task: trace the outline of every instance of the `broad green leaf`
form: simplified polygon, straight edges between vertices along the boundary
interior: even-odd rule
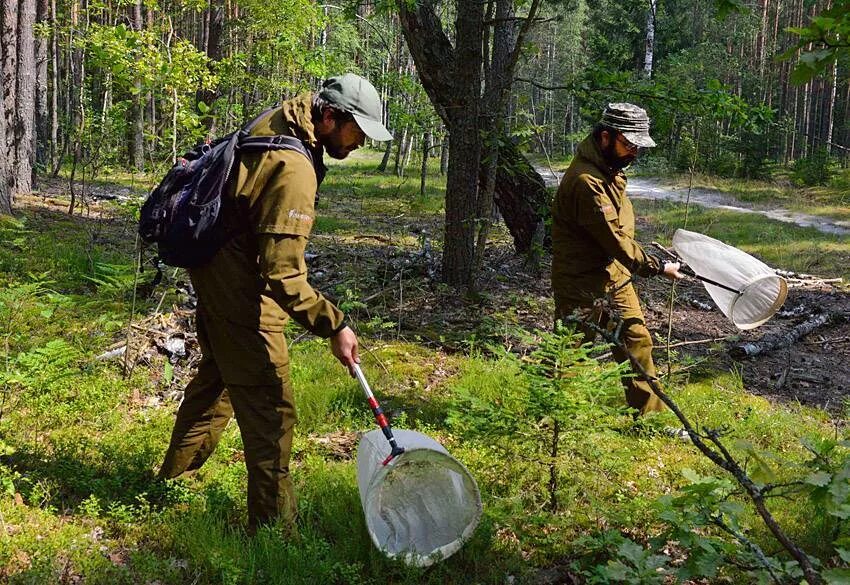
[[[850,569],[844,568],[834,568],[822,571],[821,574],[825,581],[829,585],[850,585]]]
[[[810,485],[821,487],[827,486],[832,478],[832,475],[824,471],[819,471],[814,473],[813,473],[806,477],[805,482]]]

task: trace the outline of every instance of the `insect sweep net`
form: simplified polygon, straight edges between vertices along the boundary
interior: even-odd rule
[[[673,236],[673,249],[696,274],[724,285],[731,290],[703,281],[706,290],[723,313],[737,327],[742,330],[752,329],[766,322],[784,304],[787,294],[787,285],[785,279],[777,275],[774,270],[753,256],[713,238],[694,232],[678,229]]]
[[[395,430],[395,435],[404,452],[384,464],[391,448],[379,429],[364,434],[359,445],[357,455],[357,478],[361,502],[365,515],[368,532],[375,545],[391,558],[399,558],[408,564],[424,568],[455,553],[474,532],[482,513],[480,494],[476,482],[463,465],[455,459],[437,442],[426,435],[411,430]]]

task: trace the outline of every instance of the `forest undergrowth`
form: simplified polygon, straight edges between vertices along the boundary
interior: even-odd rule
[[[363,344],[363,366],[394,425],[431,434],[469,468],[481,488],[485,518],[461,552],[429,569],[414,569],[386,559],[369,542],[356,488],[356,434],[374,425],[357,386],[331,356],[325,343],[290,327],[292,373],[299,415],[291,468],[298,496],[298,538],[287,537],[282,527],[269,527],[253,538],[245,536],[245,474],[238,428],[231,423],[211,460],[191,479],[163,483],[155,479],[182,389],[198,356],[190,319],[194,297],[185,275],[167,269],[163,285],[151,286],[155,269],[134,270],[134,202],[95,202],[71,218],[64,211],[62,193],[20,200],[15,217],[0,224],[0,322],[4,354],[0,406],[0,582],[18,583],[248,584],[253,583],[699,583],[800,582],[800,568],[770,534],[736,481],[687,443],[668,436],[663,429],[679,423],[668,413],[635,422],[624,408],[617,366],[605,360],[606,346],[575,348],[567,336],[551,333],[552,304],[546,265],[533,268],[512,253],[506,231],[496,232],[480,285],[474,294],[459,293],[438,282],[443,203],[437,177],[422,197],[417,180],[374,173],[375,155],[366,153],[330,171],[319,201],[319,215],[308,253],[312,283],[335,298],[352,317]],[[744,366],[721,358],[721,348],[699,353],[657,351],[667,391],[703,434],[714,432],[766,495],[767,506],[788,535],[808,554],[822,579],[839,584],[849,573],[850,464],[843,411],[807,407],[790,400],[770,400],[750,392]],[[847,243],[757,219],[743,231],[734,216],[695,213],[693,220],[783,268],[830,270],[848,257]],[[681,210],[640,206],[646,236],[668,242]],[[664,293],[650,288],[647,304],[663,303]],[[667,316],[649,310],[657,331]]]

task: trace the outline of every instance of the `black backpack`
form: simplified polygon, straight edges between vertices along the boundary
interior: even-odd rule
[[[250,131],[272,110],[266,110],[242,129],[211,142],[197,146],[178,160],[148,197],[140,210],[139,233],[144,243],[157,245],[159,259],[166,264],[177,267],[196,268],[211,260],[215,254],[238,230],[225,228],[222,218],[222,200],[237,153],[258,152],[273,150],[292,150],[302,153],[314,165],[312,154],[299,139],[287,135],[265,136],[250,136]],[[237,222],[229,222],[231,226]]]

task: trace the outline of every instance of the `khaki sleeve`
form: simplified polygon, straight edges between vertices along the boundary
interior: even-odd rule
[[[237,195],[247,198],[250,203],[250,221],[256,234],[271,234],[301,236],[308,237],[312,229],[315,216],[315,197],[317,189],[316,175],[309,161],[299,152],[283,150],[264,153],[256,159],[248,161],[246,165],[248,176]]]
[[[647,254],[636,240],[624,232],[620,225],[618,212],[599,179],[585,175],[576,183],[577,221],[593,238],[607,254],[618,261],[631,272],[644,276],[658,275],[663,269],[663,265],[653,256]]]
[[[308,238],[299,235],[260,234],[258,238],[259,266],[261,276],[270,288],[274,300],[297,322],[313,334],[325,338],[329,337],[346,326],[344,314],[331,302],[309,284],[307,280],[307,269],[304,254]]]

